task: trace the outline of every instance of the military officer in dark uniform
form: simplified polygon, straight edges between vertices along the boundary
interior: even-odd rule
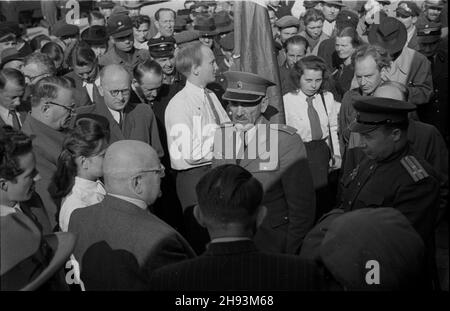
[[[435,125],[439,130],[443,136],[448,146],[450,140],[448,126],[448,51],[448,39],[441,40],[441,25],[433,23],[417,24],[417,35],[419,47],[419,51],[427,57],[431,64],[434,92],[430,105],[425,105],[417,110],[422,121]]]
[[[255,241],[259,249],[270,252],[298,254],[304,237],[312,227],[315,217],[315,196],[312,178],[307,161],[305,146],[294,128],[286,125],[269,124],[262,114],[267,106],[265,98],[267,87],[275,84],[253,73],[229,71],[225,73],[228,84],[223,99],[227,101],[231,123],[221,125],[214,138],[213,167],[225,164],[237,164],[247,169],[263,184],[264,192],[263,205],[267,206],[267,214],[265,219],[256,234]]]
[[[390,207],[397,209],[406,216],[425,242],[430,268],[434,255],[434,234],[436,217],[439,203],[439,183],[436,173],[426,161],[417,156],[409,144],[407,136],[408,120],[408,112],[416,109],[415,105],[405,102],[388,98],[374,97],[357,97],[353,104],[357,114],[356,122],[352,124],[351,130],[361,135],[361,147],[365,155],[361,162],[348,174],[342,177],[343,189],[341,200],[341,208],[347,211],[363,208]]]

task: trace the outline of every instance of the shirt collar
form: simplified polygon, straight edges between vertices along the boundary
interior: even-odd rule
[[[20,207],[19,203],[16,203],[15,205],[11,207],[4,205],[0,205],[0,216],[5,216],[9,214],[20,212],[22,212],[22,209],[21,211]]]
[[[194,84],[187,80],[186,83],[185,88],[189,90],[198,94],[204,95],[205,91],[205,88],[202,88]]]
[[[94,83],[98,88],[100,85],[100,75],[98,75],[94,82]],[[93,84],[91,83],[87,83],[87,82],[83,80],[82,85],[82,87],[84,87],[88,84]]]
[[[76,176],[75,177],[75,181],[74,185],[75,185],[80,188],[87,191],[97,191],[100,184],[103,188],[103,184],[99,181],[93,181],[83,178]]]
[[[139,199],[133,198],[126,196],[109,193],[108,194],[108,195],[121,199],[137,206],[143,210],[147,210],[147,205],[144,201]]]
[[[9,117],[9,111],[11,110],[6,109],[4,106],[0,105],[0,118],[4,118],[2,119],[7,120]]]
[[[221,238],[216,238],[211,240],[210,243],[216,243],[233,242],[238,241],[249,240],[251,241],[252,239],[248,237],[223,237]]]

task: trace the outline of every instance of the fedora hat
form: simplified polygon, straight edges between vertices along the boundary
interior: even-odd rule
[[[232,31],[233,31],[234,27],[233,21],[229,15],[226,11],[223,11],[219,12],[214,15],[214,19],[216,28],[219,33],[219,34],[228,33]]]
[[[214,18],[203,15],[199,15],[195,18],[194,25],[194,30],[198,31],[201,37],[204,36],[215,36],[219,34],[219,32],[217,31],[215,23]]]
[[[379,45],[385,49],[391,55],[395,54],[401,51],[404,47],[406,43],[407,39],[407,31],[403,23],[393,17],[384,17],[379,24],[373,24],[370,30],[368,35],[368,39],[370,44],[375,44]]]
[[[60,232],[44,236],[36,225],[29,217],[22,213],[18,212],[0,216],[1,246],[0,277],[2,290],[21,290],[28,291],[37,289],[47,281],[64,265],[74,249],[76,237],[73,233],[65,232]]]
[[[90,45],[98,45],[107,44],[108,40],[109,39],[107,34],[106,27],[104,26],[99,25],[95,25],[85,29],[81,34],[81,39],[86,42]]]

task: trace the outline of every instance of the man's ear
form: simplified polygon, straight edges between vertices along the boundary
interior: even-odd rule
[[[206,228],[206,224],[204,220],[203,216],[201,212],[198,204],[194,206],[193,210],[193,214],[198,223],[203,227]]]
[[[0,178],[0,189],[6,192],[8,187],[7,184],[7,183],[6,179],[2,178]]]
[[[266,95],[261,101],[260,106],[261,104],[261,112],[264,113],[269,105],[269,99]]]
[[[263,205],[262,205],[258,207],[258,209],[256,217],[256,225],[257,227],[261,226],[261,225],[267,214],[267,208]]]
[[[139,84],[135,78],[134,77],[131,81],[131,83],[135,88],[139,87]]]
[[[141,180],[141,176],[139,175],[132,177],[131,182],[130,180],[132,191],[138,195],[140,195],[142,193]]]
[[[400,140],[402,132],[402,130],[398,129],[393,129],[391,134],[393,138],[394,142],[398,142]]]

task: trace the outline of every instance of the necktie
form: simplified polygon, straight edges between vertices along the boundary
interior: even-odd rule
[[[119,115],[119,126],[122,130],[123,122],[123,114],[120,110]]]
[[[92,101],[95,105],[95,101],[97,101],[99,97],[101,97],[100,93],[99,92],[96,84],[94,82],[93,89],[93,96]]]
[[[322,139],[323,133],[321,127],[319,115],[313,105],[313,97],[307,97],[306,101],[307,101],[308,106],[308,110],[307,111],[311,129],[311,136],[313,141]]]
[[[217,111],[214,105],[211,97],[208,90],[205,90],[205,95],[212,111],[214,116],[215,122],[215,123],[219,125],[220,123],[220,119]]]
[[[22,129],[21,128],[20,124],[19,119],[15,110],[10,110],[9,113],[11,115],[12,119],[12,123],[13,123],[12,125],[14,129],[18,130]]]

